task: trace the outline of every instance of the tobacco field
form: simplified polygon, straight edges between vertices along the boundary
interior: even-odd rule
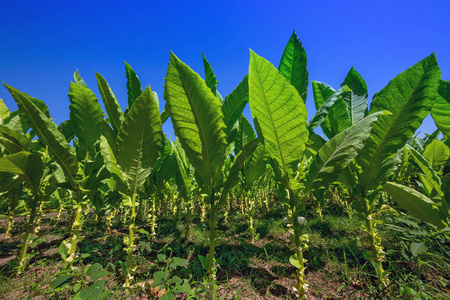
[[[367,83],[353,67],[337,88],[309,78],[306,52],[295,31],[288,41],[277,67],[251,50],[247,75],[229,95],[221,95],[214,69],[203,54],[204,70],[194,71],[171,51],[162,96],[155,93],[147,83],[141,83],[134,69],[125,62],[128,107],[121,107],[105,76],[95,73],[99,95],[94,94],[76,70],[69,88],[67,103],[70,113],[66,121],[56,125],[46,103],[5,83],[0,95],[10,93],[19,109],[8,108],[0,98],[0,299],[425,299],[450,299],[450,81],[443,80],[436,56],[432,54],[399,74],[369,100]],[[438,129],[419,138],[418,129],[430,113]],[[161,127],[166,122],[171,122],[176,136],[168,138]],[[305,100],[314,101],[316,112],[306,111]],[[242,113],[248,104],[252,118]]]

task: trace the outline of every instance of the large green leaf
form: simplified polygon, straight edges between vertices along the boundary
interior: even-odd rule
[[[245,116],[242,114],[238,120],[234,125],[227,139],[229,144],[230,143],[234,142],[234,152],[236,153],[240,152],[243,147],[249,142],[255,139],[256,137],[254,130],[252,126]]]
[[[254,183],[264,174],[268,167],[266,167],[268,158],[263,144],[259,144],[247,161],[246,161],[244,170],[245,176],[244,175],[245,185],[247,190],[251,190]]]
[[[373,99],[369,113],[385,110],[389,111],[393,114],[380,116],[378,120],[373,126],[372,132],[356,161],[363,171],[360,175],[358,184],[361,195],[366,196],[368,191],[375,189],[384,183],[389,170],[394,168],[396,161],[391,159],[397,152],[401,148],[405,145],[406,141],[412,138],[415,131],[421,124],[423,120],[430,112],[435,100],[440,78],[440,71],[436,58],[433,54],[426,58],[392,79],[388,85],[379,92],[377,97]]]
[[[159,112],[150,87],[147,87],[143,93],[136,100],[126,116],[119,131],[117,138],[117,162],[124,174],[130,190],[134,194],[137,188],[143,184],[150,173],[160,154],[160,149],[162,145],[162,125]]]
[[[347,129],[336,135],[323,146],[321,147],[316,155],[307,175],[305,186],[305,193],[312,189],[326,188],[338,178],[340,173],[358,155],[359,151],[363,148],[365,140],[368,138],[372,129],[372,125],[383,112],[379,112],[370,115],[359,121]]]
[[[341,87],[345,85],[349,87],[350,91],[344,93],[343,98],[347,105],[347,108],[350,119],[351,124],[355,123],[363,118],[364,118],[368,105],[368,95],[367,86],[365,82],[358,72],[352,67],[348,73],[344,81],[341,85]]]
[[[221,169],[225,159],[225,152],[227,145],[221,102],[211,91],[201,77],[171,53],[170,59],[165,81],[165,88],[164,97],[166,100],[166,110],[171,118],[175,133],[185,151],[187,156],[208,189],[212,190],[214,182],[220,182],[222,175]]]
[[[441,214],[438,208],[435,203],[424,195],[417,191],[413,189],[397,183],[391,182],[387,182],[384,186],[384,188],[393,199],[398,203],[400,207],[406,210],[416,217],[429,222],[439,228],[443,228],[448,225],[443,219]]]
[[[71,123],[75,134],[78,139],[77,148],[77,155],[80,161],[88,158],[94,155],[94,146],[100,137],[102,130],[103,112],[94,93],[89,89],[78,84],[72,82],[69,88],[70,92],[69,97],[71,103],[69,106]]]
[[[325,135],[329,138],[331,138],[335,135],[351,125],[350,122],[345,101],[340,97],[342,90],[335,91],[331,86],[321,82],[312,81],[313,92],[315,105],[317,112],[311,121],[311,128],[320,125]]]
[[[432,187],[427,189],[429,192],[427,196],[430,196],[433,188],[440,196],[444,196],[441,190],[441,181],[438,175],[426,159],[426,158],[415,149],[407,144],[406,147],[411,154],[416,164],[418,165],[424,176],[421,176],[422,181],[427,187]]]
[[[117,165],[117,160],[115,156],[115,144],[113,149],[106,137],[102,135],[100,138],[100,151],[103,158],[103,161],[105,166],[110,173],[114,176],[116,176],[116,181],[123,182],[124,182],[124,179],[120,169]]]
[[[0,124],[3,124],[5,119],[9,117],[10,113],[10,111],[6,105],[0,97]]]
[[[441,80],[440,82],[435,104],[434,104],[432,109],[431,114],[437,126],[443,133],[447,138],[450,138],[450,81]]]
[[[77,159],[63,135],[57,128],[56,124],[48,117],[32,102],[28,96],[14,88],[6,84],[5,85],[13,97],[22,113],[22,115],[26,118],[28,123],[38,136],[41,142],[48,146],[49,149],[55,157],[56,161],[62,168],[69,181],[73,185],[75,185],[73,178],[77,172],[78,168]]]
[[[243,167],[245,162],[249,157],[256,149],[260,142],[259,138],[254,140],[253,140],[245,145],[242,149],[236,156],[230,167],[222,192],[220,201],[218,202],[218,206],[224,203],[228,192],[238,183],[239,179],[239,172]]]
[[[302,156],[309,133],[307,127],[307,112],[303,101],[295,88],[289,82],[270,62],[251,51],[250,65],[249,70],[249,101],[252,114],[256,124],[258,135],[262,137],[265,148],[270,157],[274,160],[276,167],[276,171],[283,179],[283,185],[289,187],[289,179],[297,167],[297,165]]]
[[[203,53],[202,52],[203,65],[204,63],[205,79],[206,85],[211,89],[212,93],[216,95],[217,88],[218,84],[218,80],[217,80],[215,75],[210,64]]]
[[[424,158],[428,161],[433,169],[438,170],[439,170],[439,168],[445,164],[450,157],[450,151],[449,147],[442,142],[438,140],[433,140],[430,144],[425,147],[423,154]]]
[[[226,96],[223,105],[223,109],[222,107],[224,118],[224,122],[227,128],[227,134],[229,134],[233,126],[237,121],[242,114],[245,107],[248,102],[248,76],[246,75],[236,88],[228,95]]]
[[[315,94],[315,99],[319,99],[316,103],[322,100],[324,95],[328,96],[328,97],[317,110],[315,115],[313,116],[308,125],[309,130],[313,130],[320,125],[325,121],[332,108],[338,100],[343,101],[341,97],[344,92],[348,93],[349,91],[348,87],[344,86],[339,89],[335,92],[330,86],[329,89],[325,89],[326,85],[322,83],[313,81],[313,90]],[[323,130],[329,132],[328,136],[332,136],[331,129],[331,124],[329,119],[327,119],[328,122]],[[341,108],[346,107],[342,103],[338,104]],[[330,94],[329,91],[333,90],[334,92]]]
[[[125,62],[125,66],[127,82],[128,105],[125,114],[130,110],[133,104],[138,97],[143,93],[140,80],[139,79],[136,73],[126,61]]]
[[[181,147],[177,147],[176,145],[172,144],[173,153],[174,153],[177,163],[177,170],[176,168],[177,176],[177,183],[180,189],[181,194],[184,199],[187,200],[191,198],[192,198],[191,188],[192,184],[192,179],[189,174],[185,164],[186,159],[185,157],[183,161],[183,156],[185,156],[185,154],[182,149]]]
[[[0,142],[8,151],[11,154],[22,151],[30,151],[30,147],[32,146],[32,142],[25,134],[18,130],[14,130],[4,125],[0,125]]]
[[[58,130],[63,134],[66,140],[66,141],[70,142],[75,136],[74,128],[73,127],[72,123],[70,120],[70,119],[60,123],[58,126]]]
[[[5,172],[17,175],[23,180],[25,181],[28,186],[32,191],[34,195],[37,195],[39,191],[40,181],[43,174],[43,164],[41,158],[38,156],[28,152],[23,151],[14,154],[8,155],[4,157],[0,158],[0,172]]]
[[[21,132],[25,134],[30,128],[23,117],[20,116],[19,109],[15,111],[11,112],[9,116],[4,120],[2,124],[13,130],[16,130]]]
[[[104,77],[96,72],[95,73],[99,90],[103,100],[104,105],[112,126],[117,133],[124,118],[122,110],[118,101],[106,80],[103,78]]]
[[[297,90],[301,98],[302,98],[305,103],[307,99],[308,85],[308,78],[307,61],[306,52],[301,42],[294,31],[291,36],[284,50],[280,63],[279,70]]]
[[[347,105],[341,96],[339,97],[331,108],[328,117],[330,121],[332,136],[327,137],[331,138],[346,129],[352,125],[347,107]]]

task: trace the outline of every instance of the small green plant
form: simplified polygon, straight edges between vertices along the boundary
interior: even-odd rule
[[[160,270],[153,273],[153,280],[152,287],[155,288],[164,293],[159,299],[164,300],[168,300],[175,299],[176,294],[184,293],[187,295],[187,299],[195,299],[195,295],[196,289],[191,287],[189,282],[191,278],[185,279],[173,274],[178,267],[182,267],[186,265],[187,260],[182,258],[176,257],[172,257],[173,250],[166,246],[158,252],[162,252],[164,253],[159,253],[155,262],[156,263],[161,266]],[[165,254],[170,251],[169,255]]]
[[[109,275],[109,271],[103,270],[102,264],[96,263],[86,267],[80,272],[70,274],[66,274],[63,270],[62,274],[57,277],[51,282],[50,287],[54,290],[55,296],[68,287],[71,282],[75,280],[77,282],[71,288],[76,295],[71,300],[90,300],[105,299],[109,292],[104,290],[107,279],[100,279]],[[86,276],[86,275],[90,278],[89,282],[85,280]]]

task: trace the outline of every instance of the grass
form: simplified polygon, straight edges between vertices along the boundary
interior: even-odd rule
[[[387,226],[380,227],[385,249],[390,249],[385,267],[390,273],[391,286],[384,290],[377,286],[372,267],[366,260],[368,245],[361,227],[363,222],[356,217],[349,218],[338,208],[324,215],[324,220],[319,220],[313,210],[305,212],[307,231],[310,237],[309,248],[306,252],[307,266],[307,279],[310,285],[308,295],[310,299],[394,299],[410,293],[416,293],[436,299],[447,296],[449,280],[449,261],[439,248],[447,242],[441,238],[433,236],[434,229],[428,225],[419,223],[419,229],[407,222],[394,224],[405,231],[394,231]],[[274,204],[269,212],[257,210],[255,214],[255,228],[259,238],[252,245],[246,217],[238,209],[230,213],[227,224],[220,219],[218,228],[221,244],[216,248],[218,299],[294,299],[292,272],[296,271],[289,263],[290,254],[287,229],[281,207]],[[135,255],[138,265],[134,282],[147,282],[153,278],[153,273],[162,269],[156,255],[170,250],[173,256],[187,259],[187,265],[175,270],[170,274],[187,280],[200,291],[204,287],[203,280],[205,273],[198,256],[208,253],[206,234],[207,226],[194,218],[189,239],[185,241],[182,236],[184,226],[180,220],[175,221],[162,215],[158,219],[157,235],[154,239],[141,234],[136,246]],[[76,281],[57,293],[48,286],[56,278],[62,262],[57,249],[62,240],[67,237],[67,215],[54,225],[52,219],[44,218],[39,235],[47,241],[33,249],[36,253],[24,275],[16,276],[9,272],[7,262],[0,266],[0,299],[47,299],[52,296],[61,299],[71,299],[75,293],[73,289]],[[110,274],[107,278],[106,289],[111,292],[106,299],[155,299],[155,290],[147,285],[137,285],[128,293],[122,288],[123,278],[119,261],[124,261],[123,238],[127,230],[116,219],[110,234],[104,240],[104,230],[98,227],[93,218],[87,218],[83,232],[85,238],[80,244],[80,252],[83,256],[76,266],[87,266],[99,262]],[[402,252],[410,241],[416,242],[425,239],[430,252],[419,255],[421,266],[421,274],[417,276],[417,260],[406,260]],[[23,221],[17,220],[12,233],[14,238],[0,243],[0,263],[13,255],[18,249],[18,237]],[[150,231],[148,222],[140,221],[139,228]],[[398,219],[386,214],[384,223]],[[0,232],[4,232],[6,224],[1,222]],[[81,272],[84,268],[79,268],[71,272]],[[410,222],[419,222],[408,216]],[[89,279],[81,284],[88,286]]]

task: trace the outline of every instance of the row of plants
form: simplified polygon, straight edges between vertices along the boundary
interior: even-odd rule
[[[290,237],[290,263],[297,269],[295,290],[298,298],[305,298],[308,286],[305,276],[307,263],[303,256],[309,244],[304,215],[309,200],[315,199],[319,216],[330,194],[330,187],[352,198],[352,209],[364,222],[362,229],[366,233],[370,247],[368,255],[381,290],[389,285],[389,272],[384,269],[385,253],[378,227],[382,221],[377,216],[387,197],[392,197],[401,208],[436,227],[436,232],[448,238],[450,183],[449,167],[450,105],[449,82],[441,79],[436,57],[432,54],[392,79],[387,86],[373,96],[369,107],[367,84],[352,67],[338,90],[322,82],[311,81],[316,112],[308,121],[306,105],[309,81],[305,49],[294,32],[285,48],[278,68],[251,50],[249,72],[229,95],[223,98],[218,90],[218,81],[207,59],[203,56],[205,81],[171,52],[165,80],[164,92],[165,108],[160,108],[157,94],[148,85],[144,90],[134,70],[126,63],[128,104],[124,111],[103,75],[96,73],[97,84],[105,110],[100,105],[96,96],[76,71],[69,87],[70,119],[58,125],[54,123],[44,102],[5,84],[19,109],[11,112],[0,100],[0,186],[1,206],[8,216],[7,237],[15,216],[20,212],[26,212],[28,220],[17,257],[16,273],[25,272],[28,248],[35,239],[45,207],[49,202],[61,212],[66,210],[71,217],[69,237],[58,247],[67,271],[77,266],[77,246],[83,239],[83,225],[88,214],[92,211],[97,221],[109,227],[113,219],[119,215],[127,220],[128,234],[124,239],[125,261],[121,263],[125,288],[132,285],[137,265],[135,252],[138,235],[156,235],[157,215],[180,211],[186,223],[184,237],[188,240],[192,216],[198,206],[208,227],[209,253],[198,258],[204,268],[211,296],[215,294],[216,248],[220,243],[217,221],[222,214],[226,218],[234,199],[242,199],[248,218],[251,237],[255,241],[254,212],[260,193],[269,187],[276,191],[278,201],[282,203]],[[431,113],[438,129],[424,140],[414,135],[425,117]],[[162,126],[170,117],[177,139],[171,142],[163,132]],[[150,222],[150,232],[137,228],[136,218]],[[242,112],[248,103],[251,110],[254,127]],[[326,138],[313,131],[320,127]]]

